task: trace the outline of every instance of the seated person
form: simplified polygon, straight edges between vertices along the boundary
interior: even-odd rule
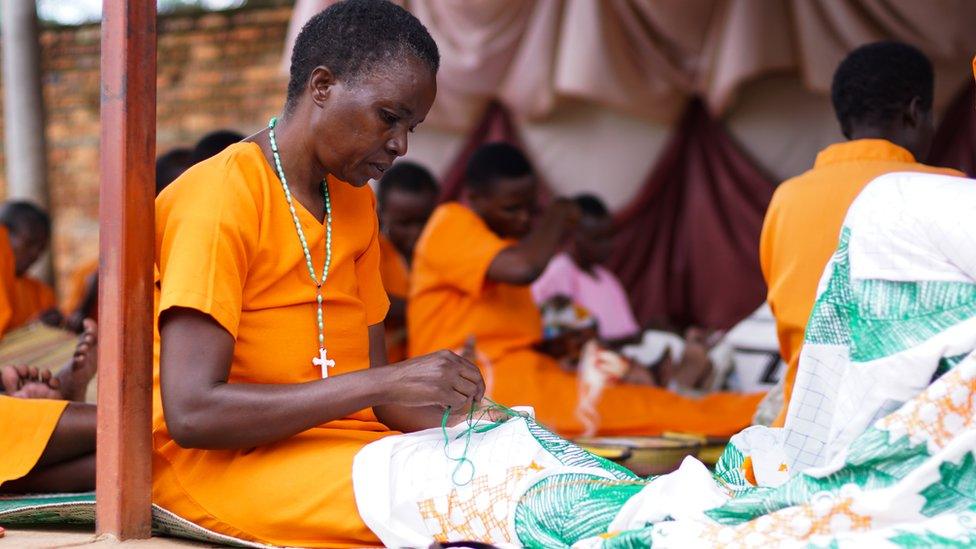
[[[555,359],[534,349],[542,338],[542,322],[529,287],[541,274],[580,218],[579,206],[567,199],[554,202],[533,228],[531,222],[536,208],[537,182],[529,164],[520,151],[507,144],[496,143],[483,146],[472,157],[466,170],[465,191],[466,205],[451,202],[436,209],[417,245],[414,260],[408,318],[411,357],[442,348],[458,349],[473,335],[478,349],[490,364],[483,364],[490,397],[505,405],[524,404],[533,406],[540,422],[564,435],[577,435],[586,429],[576,416],[580,388],[576,375],[561,368]],[[754,395],[713,394],[695,400],[655,387],[625,384],[607,386],[597,406],[601,434],[658,434],[665,431],[684,431],[710,435],[728,435],[749,424],[760,396]]]
[[[50,241],[51,228],[49,216],[36,206],[28,202],[14,201],[0,205],[0,224],[4,225],[0,233],[0,295],[0,329],[0,335],[39,319],[50,325],[57,326],[63,324],[63,317],[57,309],[54,291],[50,286],[30,276],[27,271],[47,249]]]
[[[897,172],[917,172],[964,175],[955,170],[921,164],[927,155],[934,133],[934,73],[932,64],[925,54],[911,45],[895,42],[879,42],[861,46],[848,54],[835,71],[831,87],[832,106],[846,141],[833,144],[819,152],[811,169],[778,185],[767,210],[760,239],[760,263],[768,290],[767,299],[775,316],[782,355],[787,363],[782,397],[783,405],[773,425],[782,426],[788,409],[807,323],[814,305],[817,287],[825,266],[836,249],[841,226],[849,206],[867,184],[882,174]]]
[[[95,323],[88,319],[72,360],[55,375],[24,366],[5,366],[0,369],[0,446],[3,450],[3,457],[0,461],[0,493],[58,493],[91,491],[95,485],[95,443],[96,421],[95,406],[84,402],[87,387],[97,368],[97,340]]]
[[[437,203],[439,194],[439,188],[432,174],[424,167],[409,161],[399,161],[384,173],[379,182],[377,193],[377,213],[380,225],[379,241],[381,254],[380,273],[390,301],[390,309],[384,322],[386,330],[388,361],[397,362],[406,358],[407,341],[406,322],[406,301],[409,289],[409,270],[417,240]]]

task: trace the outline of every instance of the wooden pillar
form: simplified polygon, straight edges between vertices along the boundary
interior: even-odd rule
[[[103,0],[101,43],[101,151],[99,305],[100,323],[97,464],[97,532],[124,540],[146,538],[151,534],[151,450],[152,292],[154,221],[154,176],[156,85],[156,0]]]

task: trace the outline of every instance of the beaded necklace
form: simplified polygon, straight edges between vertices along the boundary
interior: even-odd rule
[[[326,224],[326,256],[320,281],[316,275],[307,241],[295,208],[279,155],[274,129],[277,121],[277,117],[272,117],[269,122],[269,139],[277,173],[280,180],[284,193],[304,254],[308,271],[316,290],[318,339],[319,347],[318,354],[312,360],[313,365],[321,368],[322,378],[327,378],[329,368],[335,366],[335,360],[328,359],[324,339],[323,300],[322,292],[331,265],[332,251],[332,210],[329,190],[326,179],[322,179],[321,186],[325,202]]]

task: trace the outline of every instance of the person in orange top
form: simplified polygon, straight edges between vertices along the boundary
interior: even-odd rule
[[[537,181],[524,155],[511,145],[497,143],[484,146],[473,154],[466,171],[465,204],[447,203],[436,209],[419,241],[414,259],[408,314],[410,356],[415,356],[441,348],[461,348],[472,336],[479,353],[486,358],[485,375],[490,387],[489,396],[503,405],[533,405],[539,422],[565,436],[577,435],[586,429],[576,415],[580,386],[575,373],[564,371],[554,358],[535,350],[542,338],[542,322],[529,287],[557,251],[580,214],[574,201],[556,200],[532,227],[536,207]],[[619,384],[606,387],[598,404],[600,434],[659,434],[665,431],[682,431],[713,435],[730,435],[749,424],[760,395],[713,394],[696,400],[651,385]]]
[[[378,215],[381,232],[379,239],[381,252],[380,273],[390,301],[390,308],[385,321],[388,359],[392,362],[403,360],[407,354],[406,304],[409,288],[409,268],[417,241],[436,205],[439,194],[439,187],[431,173],[421,165],[408,161],[399,161],[385,172],[379,182],[377,191]]]
[[[408,134],[424,119],[434,99],[439,56],[436,45],[417,18],[386,0],[339,1],[310,19],[296,38],[283,114],[265,129],[188,170],[156,199],[157,329],[153,390],[153,502],[188,520],[219,533],[268,544],[310,547],[357,547],[380,544],[358,513],[352,485],[352,461],[364,445],[396,433],[440,426],[445,409],[458,410],[450,422],[462,421],[472,403],[480,401],[485,387],[477,366],[446,350],[387,366],[383,323],[389,303],[380,276],[379,227],[374,196],[366,183],[381,176],[407,149]]]
[[[880,175],[891,172],[910,171],[963,175],[955,170],[925,166],[915,160],[926,156],[933,133],[933,68],[926,56],[911,45],[882,41],[853,50],[842,62],[834,74],[831,95],[835,112],[847,142],[831,145],[819,153],[812,169],[781,184],[773,195],[764,221],[760,243],[760,256],[762,271],[768,287],[767,299],[775,316],[782,357],[787,364],[784,381],[783,406],[773,426],[782,426],[788,409],[807,321],[811,313],[822,272],[837,246],[840,228],[849,206],[867,184]]]
[[[95,322],[88,320],[72,360],[55,375],[25,366],[0,366],[0,447],[4,455],[0,462],[0,493],[56,493],[89,491],[94,489],[95,480],[96,406],[84,403],[87,386],[97,369],[97,339]]]
[[[0,334],[40,319],[50,325],[57,326],[62,324],[63,318],[57,309],[54,291],[50,286],[28,275],[27,271],[47,249],[50,241],[51,227],[48,215],[30,202],[12,201],[0,206],[0,222],[6,230],[4,235],[0,236],[0,255],[12,255],[12,265],[0,266],[0,282],[11,310],[6,321],[0,319]],[[7,315],[0,314],[1,319]]]

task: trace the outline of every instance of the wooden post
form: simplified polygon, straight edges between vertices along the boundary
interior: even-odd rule
[[[97,463],[97,532],[124,540],[146,538],[151,534],[151,459],[152,307],[154,220],[154,175],[156,84],[156,0],[103,0],[101,43],[101,153],[99,307],[100,326]]]

